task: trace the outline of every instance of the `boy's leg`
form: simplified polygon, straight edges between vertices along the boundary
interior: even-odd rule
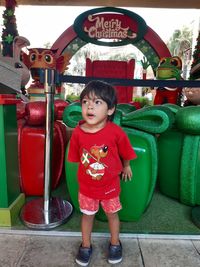
[[[120,223],[119,219],[118,214],[117,212],[113,213],[106,213],[108,220],[109,228],[111,236],[110,243],[113,245],[119,245],[119,235],[120,227]]]
[[[84,195],[79,192],[78,197],[80,210],[82,213],[81,227],[82,235],[82,246],[85,247],[90,247],[91,243],[91,234],[93,226],[93,223],[95,215],[99,208],[99,201],[88,197]]]
[[[119,245],[119,239],[120,223],[118,215],[118,211],[122,208],[120,201],[119,196],[109,199],[106,199],[101,201],[101,205],[108,219],[109,228],[111,236],[111,240],[110,241],[112,245]]]
[[[96,214],[92,215],[88,215],[84,214],[82,216],[81,226],[82,236],[82,247],[88,247],[88,249],[91,245],[91,234],[93,226],[93,223],[95,215]]]
[[[82,235],[82,242],[79,248],[78,253],[76,257],[76,263],[77,263],[82,266],[86,266],[89,264],[91,257],[92,253],[91,236],[95,214],[98,210],[99,202],[100,201],[92,199],[84,195],[79,192],[79,198],[78,196],[80,209],[82,213],[81,227]]]
[[[122,261],[122,247],[121,243],[119,239],[119,235],[120,223],[119,218],[117,212],[113,213],[109,213],[107,214],[108,220],[111,236],[110,242],[108,250],[108,262],[111,264],[116,264]]]
[[[76,258],[76,263],[80,265],[81,266],[88,266],[89,263],[91,258],[92,252],[91,238],[91,234],[92,230],[94,217],[96,215],[89,215],[83,214],[82,217],[81,227],[82,233],[82,242],[79,248]]]
[[[118,263],[122,261],[122,247],[121,243],[119,239],[120,223],[118,212],[121,208],[121,205],[119,197],[117,197],[112,199],[101,201],[102,206],[107,216],[108,220],[109,227],[111,236],[110,241],[110,243],[108,249],[108,261],[110,264],[114,264]]]

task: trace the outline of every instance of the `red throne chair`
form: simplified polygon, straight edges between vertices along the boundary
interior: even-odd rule
[[[36,102],[20,103],[17,108],[18,132],[18,150],[20,181],[21,191],[28,196],[43,196],[44,192],[44,177],[45,145],[45,118],[46,116],[45,101],[34,101]],[[63,167],[65,151],[67,143],[67,137],[66,126],[62,122],[62,114],[68,103],[63,100],[54,100],[54,127],[52,139],[53,146],[52,150],[52,166],[51,189],[55,189],[57,187],[62,176]]]
[[[135,60],[133,59],[127,61],[105,60],[96,60],[92,61],[91,59],[87,58],[86,59],[86,77],[94,77],[98,80],[98,77],[103,78],[118,78],[129,79],[133,79],[134,75],[135,64]],[[132,102],[133,96],[133,87],[129,86],[115,86],[117,94],[118,103],[128,103]]]

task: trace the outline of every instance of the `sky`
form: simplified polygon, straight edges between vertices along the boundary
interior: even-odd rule
[[[26,37],[30,42],[30,47],[44,47],[44,44],[48,43],[53,44],[57,39],[66,29],[72,25],[76,17],[85,11],[96,7],[90,7],[54,6],[18,6],[15,11],[15,15],[17,20],[17,27],[19,35]],[[199,25],[200,9],[164,9],[142,8],[126,8],[123,9],[127,9],[139,15],[146,21],[147,25],[153,29],[160,37],[166,43],[176,29],[181,28],[185,25],[188,26],[193,25],[197,35],[197,29]],[[2,31],[3,20],[2,15],[6,7],[0,7],[0,30]]]

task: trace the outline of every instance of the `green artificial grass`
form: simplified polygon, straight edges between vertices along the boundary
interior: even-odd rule
[[[121,233],[140,234],[151,234],[190,235],[200,235],[200,229],[193,223],[191,219],[191,215],[192,207],[179,203],[178,201],[163,195],[156,189],[153,195],[153,197],[147,209],[139,221],[135,222],[121,222]],[[72,215],[68,219],[66,223],[53,229],[54,231],[63,232],[67,231],[72,232],[80,232],[81,213],[74,209]],[[69,201],[70,201],[65,181],[63,180],[58,188],[52,192],[51,196],[58,196]],[[108,226],[107,222],[100,221],[95,219],[94,225],[93,232],[102,233],[108,233]],[[16,224],[10,229],[21,230],[26,230],[28,229],[21,221],[18,217]],[[31,200],[31,198],[27,198],[27,202]]]

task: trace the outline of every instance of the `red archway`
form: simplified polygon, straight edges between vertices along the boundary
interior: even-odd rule
[[[166,45],[158,35],[157,33],[152,30],[148,25],[147,27],[147,31],[145,35],[144,34],[144,39],[154,50],[159,58],[166,57],[171,57],[171,54],[169,50]],[[55,41],[52,47],[52,49],[57,49],[57,51],[58,55],[62,54],[62,53],[65,49],[73,40],[77,38],[77,35],[73,28],[73,25],[72,25],[61,34],[59,38]]]

